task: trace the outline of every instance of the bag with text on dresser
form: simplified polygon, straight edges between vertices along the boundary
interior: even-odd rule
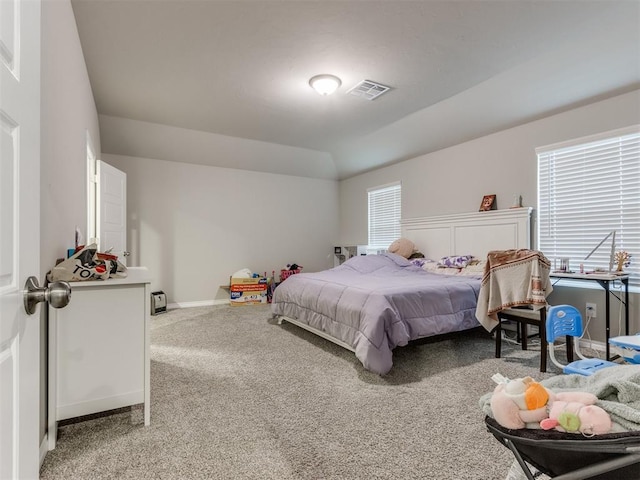
[[[97,244],[92,244],[79,249],[70,257],[57,264],[46,277],[50,281],[75,281],[98,280],[104,280],[111,277],[118,278],[122,278],[127,276],[126,268],[114,255],[97,252]]]
[[[109,267],[109,278],[123,278],[127,277],[127,267],[123,263],[119,261],[117,256],[111,253],[95,252],[95,258],[99,261],[104,261]]]

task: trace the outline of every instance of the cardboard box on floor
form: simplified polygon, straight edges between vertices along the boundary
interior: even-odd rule
[[[256,277],[254,278],[231,278],[230,283],[230,302],[232,306],[240,306],[267,303],[267,277]]]

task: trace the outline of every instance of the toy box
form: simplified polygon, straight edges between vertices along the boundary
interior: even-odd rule
[[[231,278],[230,285],[230,302],[232,306],[237,306],[267,303],[267,277],[256,277],[254,278]]]

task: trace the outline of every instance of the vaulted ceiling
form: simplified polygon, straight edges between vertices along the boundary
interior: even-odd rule
[[[99,115],[132,120],[297,148],[296,161],[312,163],[320,151],[333,165],[332,173],[319,176],[344,178],[640,87],[640,1],[543,1],[539,0],[501,1],[324,1],[72,0],[78,30]],[[392,90],[371,102],[346,93],[363,78],[388,85]],[[323,72],[340,76],[343,85],[331,96],[321,97],[308,86],[308,79]],[[207,155],[207,163],[217,165],[216,155]],[[106,139],[103,150],[116,142]]]

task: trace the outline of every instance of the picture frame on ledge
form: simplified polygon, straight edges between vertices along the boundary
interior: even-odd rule
[[[487,211],[494,210],[496,207],[496,194],[491,194],[489,195],[485,195],[482,200],[479,210],[480,211]]]

